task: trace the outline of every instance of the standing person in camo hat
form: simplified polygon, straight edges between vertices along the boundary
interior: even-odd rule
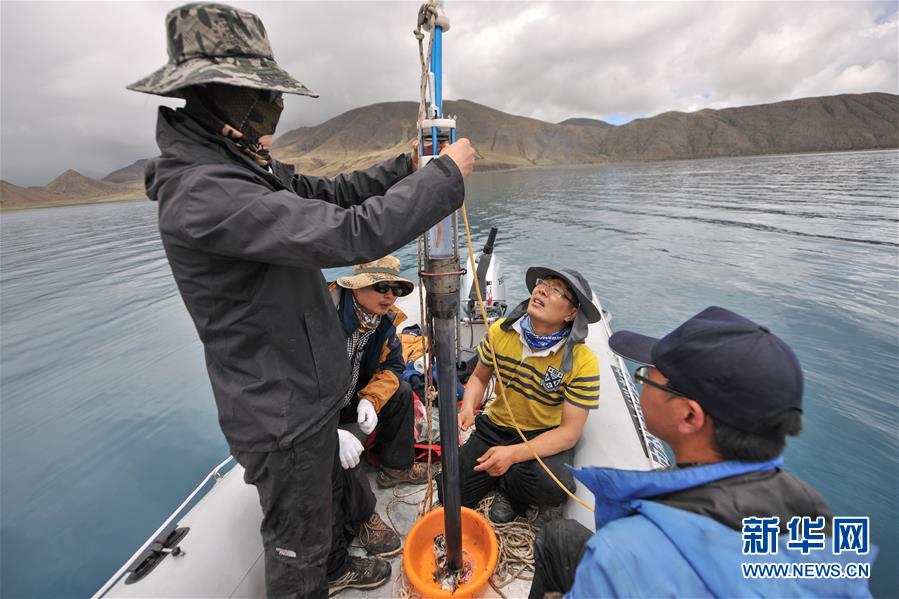
[[[465,196],[463,178],[473,170],[474,151],[466,139],[446,147],[439,158],[419,170],[416,153],[400,156],[366,170],[333,178],[303,176],[270,156],[268,147],[283,108],[282,94],[316,95],[276,64],[262,21],[252,13],[219,4],[190,4],[172,10],[166,17],[169,63],[128,89],[187,100],[183,109],[160,108],[156,135],[161,154],[146,166],[147,197],[159,204],[159,232],[177,285],[201,338],[223,433],[249,484],[256,485],[262,507],[266,590],[269,597],[326,597],[330,581],[340,581],[340,587],[372,588],[388,581],[391,566],[383,559],[347,557],[345,550],[329,559],[332,537],[343,525],[332,517],[347,482],[338,459],[337,422],[349,373],[344,334],[320,269],[366,262],[394,251],[457,209]]]
[[[822,562],[872,562],[876,551],[863,555],[833,555],[829,538],[826,551],[810,552],[797,549],[787,541],[788,527],[806,517],[818,522],[823,535],[831,536],[831,513],[824,498],[806,483],[781,470],[787,436],[798,436],[802,425],[803,375],[793,350],[767,328],[722,307],[707,307],[660,340],[625,330],[614,333],[608,341],[611,351],[642,366],[635,373],[647,429],[670,445],[677,467],[656,471],[635,471],[589,467],[574,472],[595,496],[595,534],[572,519],[547,522],[535,541],[535,571],[529,599],[543,599],[546,593],[566,593],[566,598],[621,597],[799,597],[803,596],[868,597],[867,580],[847,578],[754,578],[743,573],[742,563],[823,566]],[[764,539],[771,539],[771,554],[746,555],[743,535],[746,519],[777,517]]]

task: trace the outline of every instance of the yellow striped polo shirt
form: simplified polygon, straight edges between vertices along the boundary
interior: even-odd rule
[[[480,362],[501,375],[506,391],[506,398],[514,413],[519,426],[523,430],[537,430],[557,427],[561,422],[563,400],[587,410],[598,408],[600,383],[598,361],[591,349],[584,344],[575,345],[573,349],[573,369],[568,373],[561,373],[564,341],[548,349],[534,352],[527,347],[517,321],[507,332],[499,327],[505,319],[499,319],[490,327],[489,334],[493,341],[498,369],[494,365],[486,335],[477,347]],[[497,425],[513,428],[513,422],[504,401],[498,396],[486,410],[486,415]]]

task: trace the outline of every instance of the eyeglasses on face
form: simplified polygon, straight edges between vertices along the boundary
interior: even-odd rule
[[[634,378],[638,384],[644,384],[650,386],[677,396],[684,397],[683,393],[682,393],[670,386],[654,382],[649,377],[649,366],[642,366],[635,371]]]
[[[577,307],[576,301],[565,292],[562,288],[554,286],[548,281],[538,277],[535,281],[534,289],[541,287],[547,290],[550,295],[564,298]]]
[[[387,282],[379,282],[372,285],[372,287],[377,293],[386,294],[388,290],[392,291],[393,295],[397,297],[401,297],[409,294],[410,292],[407,286],[396,284],[391,284]]]

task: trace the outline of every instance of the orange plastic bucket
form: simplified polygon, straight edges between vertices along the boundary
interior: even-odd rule
[[[434,574],[437,568],[434,552],[434,540],[437,535],[444,534],[445,530],[443,509],[439,508],[430,512],[417,521],[407,535],[403,555],[403,564],[406,575],[417,592],[424,598],[467,598],[473,596],[485,585],[495,569],[498,556],[498,544],[496,536],[489,522],[474,510],[462,506],[461,513],[463,557],[472,559],[472,573],[470,579],[452,592],[441,589],[438,583],[434,582]]]

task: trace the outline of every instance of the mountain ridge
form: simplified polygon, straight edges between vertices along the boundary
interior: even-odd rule
[[[670,111],[615,126],[596,119],[572,118],[555,124],[510,114],[466,100],[444,102],[445,113],[459,118],[458,136],[469,137],[479,153],[476,171],[522,167],[653,161],[787,153],[875,149],[899,147],[899,95],[875,92],[787,100],[776,103],[685,112]],[[321,176],[361,168],[406,150],[415,136],[416,103],[395,101],[354,109],[314,127],[305,127],[288,132],[274,141],[272,152],[279,160],[295,164],[300,172]],[[379,144],[365,143],[373,137]]]
[[[773,103],[687,112],[669,111],[616,126],[598,119],[573,117],[554,124],[519,115],[514,115],[468,100],[445,101],[444,113],[458,118],[458,137],[468,137],[478,152],[477,171],[531,167],[655,161],[774,154],[883,149],[899,147],[899,95],[875,92],[787,100]],[[273,142],[272,155],[305,174],[332,176],[342,172],[361,169],[409,150],[416,133],[418,105],[414,102],[385,102],[351,109],[316,126],[302,127],[284,133]],[[143,169],[148,159],[140,159],[98,180],[70,169],[43,187],[21,187],[0,180],[0,208],[6,209],[143,198]]]

